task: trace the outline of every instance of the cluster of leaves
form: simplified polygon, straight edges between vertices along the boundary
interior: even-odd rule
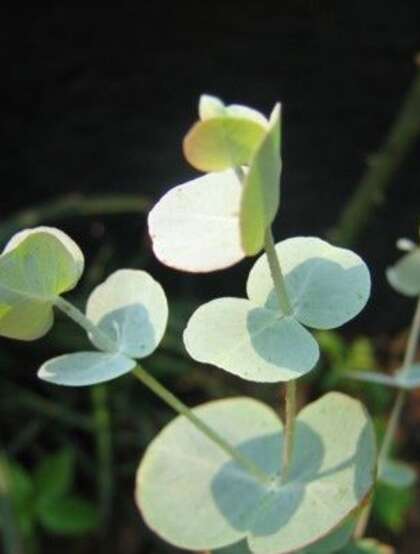
[[[36,545],[36,529],[38,525],[50,533],[61,535],[80,535],[93,530],[97,527],[99,520],[95,505],[85,498],[74,493],[75,460],[74,452],[67,448],[44,457],[30,474],[22,465],[15,462],[8,462],[7,469],[10,486],[12,504],[17,516],[20,531],[30,549]]]

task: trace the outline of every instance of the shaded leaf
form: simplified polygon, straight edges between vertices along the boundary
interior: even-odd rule
[[[379,474],[378,478],[387,485],[397,488],[407,488],[412,486],[417,481],[417,475],[415,470],[409,465],[403,462],[392,460],[386,460],[384,464],[379,467]]]
[[[56,499],[49,502],[43,503],[38,513],[40,521],[46,530],[52,533],[67,535],[82,535],[95,529],[99,523],[99,518],[95,506],[91,503],[84,499],[76,496],[72,496],[61,499]]]
[[[241,398],[212,402],[196,408],[194,413],[262,468],[272,479],[267,483],[259,482],[235,463],[184,417],[178,417],[163,430],[148,448],[137,475],[136,498],[146,522],[166,540],[179,548],[198,550],[223,548],[247,537],[250,550],[257,554],[283,554],[308,547],[341,524],[363,501],[369,493],[374,481],[376,452],[373,428],[363,407],[359,402],[338,393],[330,393],[302,410],[297,419],[294,454],[288,481],[283,485],[279,476],[282,445],[281,422],[268,407],[254,400]]]
[[[84,386],[109,381],[131,371],[136,365],[135,361],[121,354],[111,354],[96,352],[79,352],[77,353],[67,354],[51,359],[43,364],[38,372],[38,377],[45,381],[59,385],[72,386]]]
[[[117,344],[119,352],[133,358],[143,358],[149,355],[156,349],[162,338],[166,329],[168,317],[168,306],[165,294],[160,284],[145,271],[124,269],[115,272],[93,290],[88,300],[86,312],[89,319],[95,324]],[[89,337],[96,347],[101,349],[101,343],[96,341],[94,336]]]
[[[73,483],[74,475],[74,453],[70,448],[65,448],[54,454],[44,457],[35,469],[34,478],[34,482],[37,492],[37,501],[42,502],[48,499],[60,497],[68,493]]]

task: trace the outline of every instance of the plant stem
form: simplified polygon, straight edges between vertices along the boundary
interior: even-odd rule
[[[375,207],[383,201],[384,194],[391,183],[394,176],[405,157],[414,145],[420,132],[420,71],[417,69],[417,74],[406,96],[400,111],[380,151],[372,157],[368,167],[353,195],[348,202],[335,227],[327,234],[332,241],[345,246],[351,246],[363,232]]]
[[[174,395],[139,365],[133,371],[134,375],[146,386],[177,412],[185,417],[210,440],[218,446],[231,458],[247,472],[255,477],[256,480],[262,484],[267,484],[270,480],[269,476],[263,471],[249,458],[242,453],[228,442],[198,417],[183,403]]]
[[[387,426],[378,456],[378,475],[381,476],[381,471],[389,456],[398,426],[407,392],[403,389],[399,389]],[[420,296],[417,301],[417,305],[411,327],[403,362],[402,369],[406,368],[413,364],[417,350],[417,346],[420,334]],[[355,538],[362,538],[369,522],[372,506],[372,502],[363,512],[358,523],[355,533]]]
[[[282,454],[283,458],[281,478],[283,483],[287,481],[288,476],[292,460],[293,451],[294,433],[296,413],[296,380],[291,380],[286,385],[286,396],[285,423],[283,445],[283,452]]]
[[[93,336],[98,344],[105,350],[111,352],[116,352],[118,349],[116,342],[91,321],[76,307],[61,297],[57,297],[54,301],[55,306],[65,313],[70,318],[83,328],[89,334]]]
[[[27,209],[18,212],[2,222],[0,226],[0,242],[5,242],[14,233],[23,228],[48,223],[48,222],[67,217],[101,215],[125,213],[145,213],[149,208],[150,204],[150,200],[140,195],[126,194],[120,194],[87,196],[80,194],[73,194],[60,197],[52,201]]]
[[[279,304],[279,306],[282,312],[285,316],[292,314],[292,310],[287,292],[283,275],[281,269],[280,263],[276,252],[271,228],[267,228],[265,235],[265,241],[264,245],[273,282],[275,291]]]
[[[100,515],[102,524],[100,529],[107,530],[107,524],[111,515],[112,500],[114,491],[113,478],[111,421],[110,414],[107,403],[107,391],[106,386],[101,384],[92,387],[91,394],[93,409],[93,416],[96,433],[96,448],[98,472],[97,479],[97,486],[100,509]]]

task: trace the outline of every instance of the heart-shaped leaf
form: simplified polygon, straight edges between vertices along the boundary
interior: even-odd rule
[[[416,363],[396,371],[393,375],[377,372],[361,371],[349,372],[346,374],[346,378],[377,384],[408,390],[416,389],[420,387],[420,363]]]
[[[149,230],[155,255],[165,265],[181,270],[193,272],[207,272],[229,267],[246,257],[241,245],[239,225],[239,215],[241,186],[233,170],[229,170],[221,173],[212,173],[176,187],[166,193],[150,212],[148,220]]]
[[[108,381],[118,377],[130,371],[136,366],[136,362],[128,357],[118,353],[110,354],[99,352],[78,352],[64,355],[51,359],[43,364],[38,372],[38,377],[45,381],[59,385],[72,386],[85,386]]]
[[[244,106],[236,105],[225,107],[221,100],[212,96],[205,95],[200,98],[199,107],[200,120],[190,130],[185,137],[183,145],[184,155],[191,165],[197,169],[206,172],[222,171],[226,169],[249,164],[250,159],[266,133],[267,127],[267,120],[258,112]]]
[[[247,255],[253,255],[259,252],[263,246],[265,231],[272,223],[277,213],[280,199],[280,185],[279,181],[281,169],[280,148],[280,105],[276,105],[271,115],[268,130],[251,160],[249,171],[245,179],[240,212],[241,238],[243,247]]]
[[[417,481],[417,475],[415,470],[409,465],[403,462],[392,460],[386,460],[379,468],[379,474],[378,478],[384,483],[395,488],[407,488],[412,486]]]
[[[418,296],[420,293],[420,248],[417,247],[405,255],[393,266],[387,269],[386,273],[388,281],[393,288],[402,294],[409,296]]]
[[[293,310],[293,316],[304,325],[318,329],[331,329],[342,325],[354,317],[363,309],[370,295],[370,275],[366,265],[360,257],[350,250],[335,247],[320,239],[312,237],[296,237],[277,243],[276,250],[284,276],[287,291]],[[251,301],[274,310],[280,310],[274,290],[266,255],[262,255],[253,266],[247,282],[247,292]]]
[[[166,540],[179,548],[190,550],[207,550],[221,548],[247,538],[250,550],[256,554],[284,554],[310,546],[340,525],[368,497],[374,481],[376,452],[373,427],[362,405],[357,401],[338,393],[331,393],[304,408],[297,418],[293,458],[288,481],[282,484],[279,474],[282,446],[281,425],[275,413],[266,406],[254,400],[242,398],[214,402],[195,408],[194,413],[228,441],[249,457],[271,477],[270,482],[259,482],[230,459],[222,450],[201,433],[184,417],[178,417],[161,432],[148,448],[137,474],[136,500],[147,524]]]
[[[165,294],[160,284],[145,271],[124,269],[116,271],[101,284],[95,288],[88,300],[86,312],[89,319],[95,324],[116,343],[119,352],[131,357],[140,359],[149,355],[155,350],[162,339],[167,326],[168,314],[168,307]],[[97,348],[101,349],[101,344],[92,335],[90,338]]]
[[[52,307],[56,298],[76,285],[83,271],[84,264],[83,255],[75,242],[57,228],[39,227],[20,232],[10,240],[0,258],[0,335],[23,340],[34,340],[44,335],[53,324],[53,314]]]
[[[269,382],[286,381],[300,377],[314,367],[319,357],[318,344],[309,332],[295,319],[283,316],[278,312],[261,307],[245,299],[233,298],[221,298],[203,305],[191,316],[184,334],[184,343],[190,356],[199,362],[212,364],[241,377],[252,381]]]

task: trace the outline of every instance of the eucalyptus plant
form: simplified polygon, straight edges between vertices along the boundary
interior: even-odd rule
[[[146,271],[127,269],[117,271],[90,293],[84,313],[62,296],[76,286],[84,270],[84,256],[73,240],[61,231],[47,227],[25,230],[13,237],[0,257],[0,334],[16,339],[33,341],[47,333],[53,323],[54,307],[62,311],[85,330],[93,346],[90,351],[65,354],[45,362],[38,371],[39,378],[58,385],[83,386],[104,382],[130,372],[180,414],[160,432],[147,449],[137,473],[135,499],[146,523],[169,543],[186,550],[226,553],[251,552],[256,554],[385,552],[384,547],[369,540],[358,542],[351,540],[361,512],[369,502],[376,476],[376,449],[373,425],[363,405],[347,395],[331,392],[296,412],[297,380],[315,368],[320,350],[311,330],[337,328],[356,316],[367,303],[371,285],[369,271],[359,255],[314,237],[295,237],[274,243],[271,227],[280,207],[280,105],[274,108],[269,118],[246,106],[226,106],[218,98],[202,96],[199,105],[199,118],[184,139],[184,154],[193,167],[206,173],[167,192],[149,214],[149,228],[155,254],[167,266],[190,272],[207,272],[224,269],[246,257],[259,256],[248,276],[245,298],[219,298],[206,303],[193,313],[184,332],[184,345],[192,358],[257,383],[283,383],[286,389],[285,422],[268,406],[252,398],[240,397],[208,402],[191,410],[139,364],[158,347],[167,326],[168,306],[163,288]]]

